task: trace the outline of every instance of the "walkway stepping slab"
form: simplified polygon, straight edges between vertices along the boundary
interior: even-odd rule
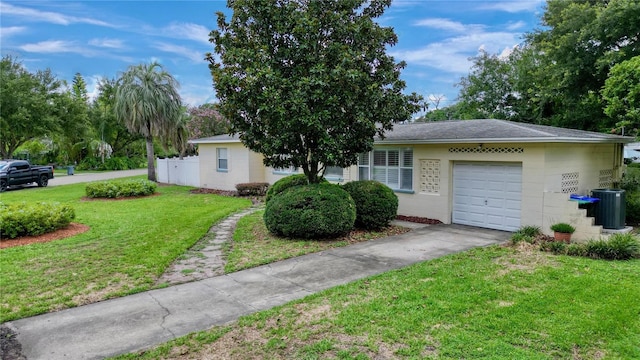
[[[18,334],[17,338],[27,359],[99,359],[149,348],[186,334],[235,321],[238,317],[274,307],[338,285],[431,259],[473,248],[503,243],[508,240],[510,233],[456,225],[434,225],[413,230],[404,234],[370,241],[294,258],[246,270],[61,311],[9,322],[5,324]]]

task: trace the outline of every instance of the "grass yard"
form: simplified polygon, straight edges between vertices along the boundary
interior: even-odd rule
[[[225,268],[225,274],[294,257],[338,247],[342,247],[359,242],[403,233],[410,230],[396,226],[391,226],[379,231],[366,231],[354,230],[345,236],[336,239],[326,240],[297,240],[281,238],[274,236],[268,232],[263,220],[264,211],[259,211],[242,218],[238,223],[233,238],[233,245],[227,244],[224,250],[227,261]]]
[[[325,291],[277,308],[241,318],[237,323],[184,337],[142,354],[128,354],[118,359],[190,359],[213,358],[256,359],[375,359],[420,359],[424,358],[457,359],[489,358],[494,359],[640,359],[640,260],[614,262],[577,257],[557,256],[524,248],[515,249],[493,246],[453,255],[390,272]]]
[[[76,222],[90,226],[90,231],[66,239],[45,243],[14,247],[0,250],[0,322],[26,317],[152,289],[155,281],[173,261],[201,238],[214,223],[234,212],[251,205],[250,200],[207,194],[191,194],[188,187],[166,186],[158,188],[159,196],[113,201],[100,200],[88,201],[83,200],[85,184],[72,185],[4,192],[0,198],[3,203],[43,201],[66,203],[72,205],[76,213]]]

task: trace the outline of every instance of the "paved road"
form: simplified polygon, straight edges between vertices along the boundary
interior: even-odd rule
[[[133,170],[113,171],[94,173],[81,173],[73,175],[55,175],[55,177],[49,181],[49,186],[53,186],[66,185],[87,182],[105,180],[126,177],[141,175],[147,175],[147,169],[135,169]]]
[[[456,225],[431,225],[399,235],[298,257],[230,274],[110,300],[6,323],[16,333],[24,354],[28,360],[85,359],[98,359],[148,348],[189,333],[234,321],[238,317],[277,306],[335,286],[412,264],[477,247],[499,244],[508,240],[510,233]]]

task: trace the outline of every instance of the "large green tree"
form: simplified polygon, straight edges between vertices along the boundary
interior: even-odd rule
[[[59,114],[57,108],[61,91],[62,82],[56,79],[49,69],[45,70],[40,70],[34,73],[28,71],[14,57],[6,56],[0,62],[0,155],[4,158],[11,158],[18,147],[28,141],[50,134],[59,128]]]
[[[542,66],[549,77],[544,86],[548,95],[552,102],[552,122],[557,125],[592,130],[603,130],[611,127],[612,123],[604,114],[604,104],[599,94],[606,81],[611,67],[640,54],[640,0],[549,0],[542,18],[541,29],[528,35],[528,42],[545,57]]]
[[[624,61],[612,67],[608,78],[602,91],[603,97],[606,103],[605,112],[610,118],[616,121],[617,127],[625,126],[629,129],[636,129],[640,128],[640,55],[629,60]]]
[[[229,22],[223,13],[218,13],[218,29],[211,32],[210,40],[215,46],[216,56],[209,54],[208,58],[221,113],[230,120],[232,133],[238,133],[245,146],[264,155],[265,165],[279,168],[293,166],[302,168],[311,183],[318,182],[327,166],[345,167],[357,163],[357,154],[372,150],[374,137],[392,128],[394,122],[406,120],[419,109],[420,96],[402,94],[406,84],[400,79],[400,71],[406,64],[397,62],[385,52],[398,41],[392,28],[379,26],[374,20],[382,15],[392,0],[346,0],[340,1],[276,0],[234,0],[227,3],[234,12]]]
[[[156,181],[155,167],[154,163],[155,159],[153,141],[156,136],[162,141],[167,141],[171,136],[181,116],[181,100],[177,90],[179,85],[175,78],[170,74],[157,62],[149,64],[142,64],[131,66],[118,79],[116,94],[115,113],[118,119],[122,120],[130,132],[142,135],[145,139],[148,165],[148,180]]]

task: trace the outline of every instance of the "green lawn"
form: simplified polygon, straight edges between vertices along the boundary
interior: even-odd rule
[[[1,194],[0,201],[7,203],[23,201],[47,201],[71,204],[77,213],[75,221],[91,227],[88,232],[67,239],[0,250],[0,322],[34,315],[151,289],[155,281],[175,259],[200,239],[215,222],[251,204],[249,200],[206,194],[189,194],[189,187],[163,186],[158,188],[159,195],[144,198],[113,201],[83,201],[85,184],[12,191]]]
[[[269,233],[263,221],[264,211],[259,211],[240,219],[233,236],[233,244],[226,244],[225,255],[227,262],[225,266],[225,274],[294,257],[338,247],[342,247],[359,242],[403,233],[409,230],[398,226],[391,226],[379,231],[365,231],[355,230],[346,235],[336,239],[326,240],[291,239],[277,237]]]
[[[184,337],[143,354],[130,354],[120,358],[166,359],[179,358],[290,359],[366,359],[383,358],[418,359],[427,358],[450,359],[640,359],[640,260],[614,262],[576,257],[556,256],[533,250],[520,250],[495,246],[470,251],[422,263],[328,290],[278,308],[241,318],[237,323]]]

